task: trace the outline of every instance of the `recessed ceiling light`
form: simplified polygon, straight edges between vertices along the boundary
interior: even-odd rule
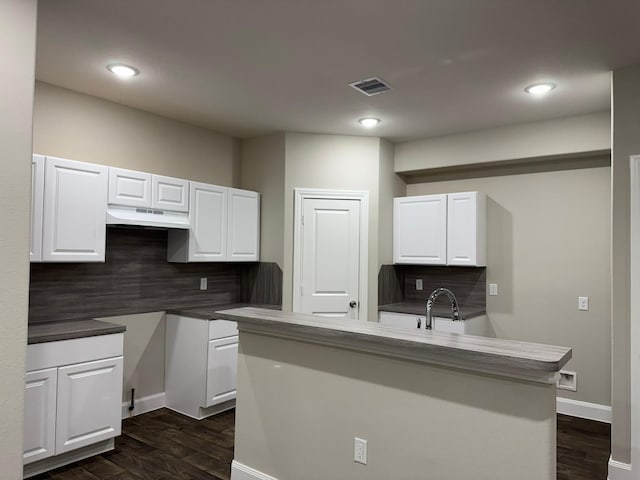
[[[536,95],[542,95],[547,93],[554,89],[556,85],[547,81],[546,83],[539,83],[530,85],[525,88],[525,92]]]
[[[135,68],[127,65],[121,64],[111,64],[107,66],[108,70],[117,76],[121,78],[129,78],[138,75],[139,71]]]
[[[368,128],[372,128],[376,126],[380,123],[380,119],[371,117],[366,117],[368,118],[363,118],[359,120],[359,122],[363,127]]]

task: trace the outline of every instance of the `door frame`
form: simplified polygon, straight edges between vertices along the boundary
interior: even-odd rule
[[[635,472],[640,466],[640,342],[640,298],[633,294],[640,291],[640,248],[638,244],[640,240],[640,155],[632,155],[630,159],[630,175],[631,179],[630,192],[630,405],[631,427],[630,449],[631,465]]]
[[[293,282],[292,308],[294,312],[299,310],[301,303],[300,288],[302,281],[301,275],[302,255],[301,243],[302,235],[302,226],[303,200],[308,199],[353,200],[360,201],[360,239],[359,278],[359,306],[358,319],[366,322],[368,318],[368,251],[369,191],[361,191],[322,189],[294,188],[294,194],[295,198],[294,209]]]

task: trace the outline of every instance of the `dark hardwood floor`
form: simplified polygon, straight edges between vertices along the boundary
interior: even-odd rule
[[[231,411],[199,421],[194,420],[166,409],[156,411],[124,420],[122,436],[117,438],[115,450],[32,478],[39,480],[169,480],[229,480],[233,452],[235,412]],[[558,447],[557,480],[606,480],[610,445],[610,425],[562,415],[558,415]]]

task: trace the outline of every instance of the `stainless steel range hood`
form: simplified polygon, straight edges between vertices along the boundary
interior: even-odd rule
[[[125,225],[174,229],[189,229],[190,225],[187,213],[145,208],[128,207],[109,205],[107,210],[106,221],[106,225]]]

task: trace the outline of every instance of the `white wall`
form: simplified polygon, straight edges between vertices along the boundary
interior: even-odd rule
[[[496,128],[402,143],[396,145],[395,170],[399,173],[456,166],[464,166],[522,159],[542,159],[550,157],[585,155],[590,153],[608,151],[610,147],[610,114],[606,112],[592,114],[539,122]]]
[[[29,238],[32,114],[35,59],[37,2],[33,0],[5,0],[0,5],[0,57],[3,66],[0,78],[0,109],[3,113],[0,118],[0,202],[2,206],[0,236],[0,310],[2,314],[2,333],[0,337],[0,477],[7,479],[22,479],[23,408],[27,327],[29,260]]]
[[[498,283],[499,296],[487,296],[487,312],[490,323],[497,337],[502,338],[568,346],[573,347],[573,358],[564,368],[578,372],[578,389],[575,393],[559,389],[558,396],[610,406],[611,351],[610,334],[610,209],[610,167],[599,167],[587,169],[515,174],[407,185],[407,195],[477,190],[488,194],[487,233],[487,283]],[[578,296],[590,296],[589,311],[577,311]]]

